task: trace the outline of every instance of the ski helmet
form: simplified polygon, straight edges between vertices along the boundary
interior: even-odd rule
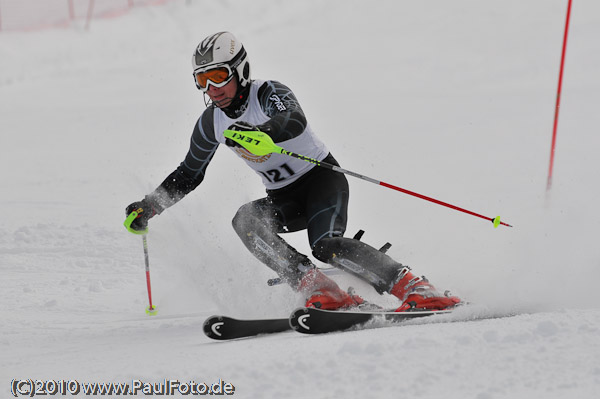
[[[229,32],[219,32],[204,39],[197,47],[192,58],[193,73],[197,88],[204,91],[208,90],[208,85],[211,84],[217,87],[221,87],[228,83],[232,78],[237,77],[240,90],[246,87],[250,81],[250,66],[246,52],[242,44],[234,35]],[[205,72],[215,70],[211,75]]]

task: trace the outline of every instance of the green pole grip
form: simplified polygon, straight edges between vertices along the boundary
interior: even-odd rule
[[[125,228],[130,232],[137,235],[144,235],[148,233],[148,229],[147,228],[143,230],[136,230],[132,228],[131,229],[131,225],[136,218],[137,218],[139,214],[137,211],[132,211],[127,217],[124,223]]]
[[[228,138],[234,141],[254,155],[258,156],[262,156],[274,153],[282,153],[283,149],[275,144],[267,134],[259,131],[244,131],[224,130],[224,137]]]

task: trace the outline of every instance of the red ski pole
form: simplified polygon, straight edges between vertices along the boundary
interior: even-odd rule
[[[131,232],[138,235],[142,235],[145,263],[145,270],[147,287],[149,306],[146,310],[147,315],[155,315],[157,311],[156,307],[152,305],[151,285],[149,263],[148,247],[147,242],[147,237],[148,229],[140,231],[131,228],[132,222],[136,219],[138,215],[138,211],[134,211],[129,214],[124,223],[124,226]]]
[[[320,161],[298,154],[288,151],[276,145],[268,135],[259,131],[243,131],[225,130],[224,135],[226,138],[234,141],[255,155],[260,156],[266,155],[272,153],[279,153],[305,161],[313,164],[358,178],[366,181],[402,192],[443,206],[475,216],[492,222],[495,228],[501,225],[512,227],[511,225],[501,221],[499,216],[493,218],[485,216],[451,204],[414,192],[374,179],[356,173],[325,162]]]
[[[145,268],[147,287],[148,296],[149,302],[149,306],[146,310],[147,315],[155,315],[157,310],[152,304],[151,285],[150,277],[149,262],[148,250],[147,241],[147,236],[145,233],[142,237],[143,241],[144,252],[145,262]]]

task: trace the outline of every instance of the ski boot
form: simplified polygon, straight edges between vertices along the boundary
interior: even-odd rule
[[[356,307],[365,302],[360,296],[348,293],[344,291],[332,280],[316,268],[306,273],[300,283],[298,291],[306,293],[307,299],[305,307],[319,308],[326,310],[335,310],[345,308]]]
[[[394,311],[401,312],[416,310],[442,310],[451,309],[461,302],[460,298],[454,296],[450,296],[448,291],[441,295],[429,282],[426,278],[413,276],[408,267],[404,267],[401,271],[397,282],[389,292],[398,298],[402,301],[402,305]]]

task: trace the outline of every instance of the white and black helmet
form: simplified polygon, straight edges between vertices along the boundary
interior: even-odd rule
[[[208,85],[212,84],[217,87],[221,87],[228,83],[234,76],[238,79],[239,89],[245,88],[250,82],[250,66],[247,54],[242,44],[234,35],[229,32],[219,32],[204,39],[197,47],[192,57],[192,62],[194,79],[198,88],[204,91],[208,90]],[[206,74],[206,72],[219,69],[221,73],[212,75]]]

